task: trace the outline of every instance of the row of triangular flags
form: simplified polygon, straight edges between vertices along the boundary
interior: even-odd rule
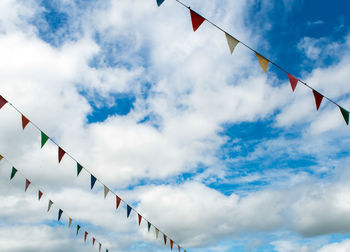
[[[201,25],[206,20],[215,27],[225,33],[226,38],[231,54],[232,54],[236,46],[240,43],[255,53],[257,57],[259,63],[263,71],[266,73],[268,68],[269,63],[274,65],[281,70],[286,73],[290,81],[291,86],[294,93],[294,91],[298,82],[303,84],[312,90],[315,100],[316,105],[316,109],[318,110],[324,97],[325,98],[334,104],[338,107],[347,125],[349,124],[349,111],[345,109],[337,103],[320,93],[310,86],[301,80],[295,77],[286,71],[281,67],[269,60],[265,57],[260,54],[255,50],[245,44],[226,32],[221,28],[215,24],[205,18],[180,1],[176,0],[179,3],[189,9],[191,18],[193,31],[195,32]],[[157,5],[159,6],[166,0],[157,0]]]
[[[10,164],[12,168],[10,176],[10,180],[12,180],[19,172],[20,171],[16,168],[6,159],[6,161]],[[32,184],[31,181],[24,176],[22,175],[25,179],[25,191],[26,193],[28,189],[31,184]],[[60,222],[61,220],[62,215],[64,212],[62,209],[57,206],[58,210],[58,216],[57,221]],[[54,204],[54,203],[50,198],[48,201],[48,205],[47,212],[49,212]],[[71,228],[73,220],[70,216],[69,214],[68,216],[68,228]],[[38,188],[38,200],[40,201],[44,194],[41,189],[40,191]],[[76,235],[78,236],[81,227],[77,222],[76,225]],[[86,231],[84,233],[84,242],[86,242],[88,237],[89,233],[90,232]],[[98,241],[98,246],[99,252],[101,252],[102,248],[102,243]],[[96,240],[96,239],[93,235],[92,238],[92,246],[95,246]],[[5,158],[1,154],[0,156],[0,161]],[[106,248],[105,252],[108,252],[108,249]]]
[[[32,125],[40,131],[41,135],[41,147],[42,149],[48,140],[49,140],[58,147],[58,163],[61,163],[62,159],[67,154],[75,163],[76,161],[77,177],[84,169],[90,176],[90,187],[91,191],[94,187],[97,180],[104,188],[104,199],[107,195],[110,192],[114,194],[116,198],[116,209],[118,209],[121,202],[124,202],[126,206],[126,215],[128,219],[132,210],[138,215],[138,221],[139,227],[143,218],[146,221],[148,226],[148,232],[152,226],[154,227],[157,240],[160,232],[163,234],[164,241],[164,245],[166,245],[168,240],[169,240],[171,251],[175,244],[180,252],[182,250],[186,252],[181,246],[177,244],[158,228],[145,218],[136,210],[127,203],[101,181],[88,170],[77,161],[73,156],[68,153],[39,128],[36,124],[32,123]],[[23,131],[31,121],[18,110],[13,104],[8,102],[5,98],[0,95],[0,109],[7,103],[15,109],[16,111],[20,113],[21,117],[21,124]]]

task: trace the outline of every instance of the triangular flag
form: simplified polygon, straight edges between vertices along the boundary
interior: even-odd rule
[[[108,249],[106,249],[106,252],[108,252]]]
[[[25,188],[25,192],[26,192],[28,188],[31,183],[28,179],[26,179]]]
[[[107,195],[109,191],[109,190],[105,185],[104,188],[104,197],[105,199]]]
[[[94,247],[94,245],[96,240],[94,236],[92,239],[92,243]]]
[[[180,252],[181,250],[181,246],[179,244],[178,246],[178,251]]]
[[[96,180],[96,176],[95,178],[91,173],[91,190],[92,190],[94,186],[97,179]]]
[[[41,132],[41,149],[43,147],[49,138],[44,132]]]
[[[30,122],[29,119],[27,119],[22,113],[22,125],[23,131],[29,122]]]
[[[62,159],[66,152],[60,147],[58,147],[58,162],[60,163]]]
[[[100,242],[99,244],[99,252],[101,251],[101,248],[102,244]]]
[[[266,73],[267,71],[269,61],[265,58],[256,52],[255,53],[256,55],[260,65],[263,71]]]
[[[78,177],[83,168],[83,166],[78,163],[77,164],[77,175]]]
[[[117,210],[119,206],[121,201],[121,198],[116,195],[116,208]]]
[[[2,157],[4,156],[0,155],[0,161],[4,158]]]
[[[239,42],[238,40],[234,38],[230,35],[226,33],[225,34],[227,41],[231,54],[232,54],[235,48]]]
[[[128,205],[127,206],[127,218],[128,218],[131,212],[132,208]]]
[[[190,9],[190,11],[192,23],[193,28],[194,32],[196,31],[205,20],[205,18],[204,18],[197,13]]]
[[[10,179],[11,181],[16,174],[17,172],[17,169],[14,167],[12,167],[12,171],[11,174]]]
[[[166,245],[167,240],[167,236],[164,234],[163,233],[164,244]]]
[[[157,228],[155,228],[156,235],[156,239],[158,239],[159,233],[159,229]]]
[[[149,232],[151,227],[151,223],[149,222],[147,222],[148,226],[148,232]]]
[[[157,0],[157,3],[158,7],[166,0]]]
[[[39,201],[40,201],[43,194],[39,189],[38,193],[38,197]]]
[[[323,95],[322,95],[316,91],[314,89],[313,92],[315,100],[316,106],[316,108],[318,111],[323,98]]]
[[[76,235],[78,235],[78,233],[81,227],[79,226],[81,225],[77,225],[77,228]]]
[[[173,240],[170,240],[171,251],[173,248],[173,242],[174,244]]]
[[[0,110],[7,102],[7,100],[0,95]]]
[[[287,74],[289,79],[293,93],[297,85],[298,81],[298,80],[297,78],[293,76],[288,73]]]
[[[138,213],[138,223],[140,227],[140,225],[142,220],[142,216]]]
[[[69,222],[68,227],[70,228],[72,223],[72,219],[73,218],[69,217]]]
[[[53,203],[50,199],[48,205],[48,210],[47,211],[49,212]]]
[[[64,210],[59,209],[58,216],[58,221],[60,221],[63,211]]]
[[[338,105],[339,108],[342,114],[347,125],[349,124],[349,111],[348,111],[340,106]]]
[[[84,239],[84,241],[85,243],[88,235],[88,232],[86,231],[85,230]]]

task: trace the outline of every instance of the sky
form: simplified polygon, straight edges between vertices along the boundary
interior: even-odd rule
[[[139,228],[135,211],[127,219],[124,201],[116,211],[114,195],[110,192],[104,200],[102,182],[178,244],[188,251],[232,251],[321,252],[350,250],[350,177],[349,154],[350,132],[337,106],[324,99],[318,112],[311,90],[299,83],[293,93],[285,73],[271,64],[266,74],[261,69],[254,53],[239,43],[231,54],[224,33],[205,22],[193,33],[189,10],[174,0],[166,0],[159,8],[155,0],[25,0],[1,0],[0,8],[0,93],[32,122],[23,130],[19,113],[9,103],[0,109],[0,154],[6,158],[0,161],[0,250],[5,252],[34,251],[99,251],[96,245],[92,247],[92,235],[103,244],[103,251],[170,251],[169,242],[164,247],[162,237],[156,239],[154,227],[148,232],[144,219]],[[321,0],[235,0],[183,0],[183,3],[346,109],[350,111],[350,4],[343,0],[327,1]],[[40,149],[40,132],[37,127],[99,179],[90,191],[90,175],[84,170],[76,176],[76,162],[67,155],[57,163],[57,146],[50,140]],[[18,173],[10,182],[11,166],[18,168]],[[25,177],[31,181],[28,191],[24,193]],[[62,219],[57,222],[58,208],[64,209]],[[44,191],[44,197],[38,202],[37,189]],[[68,229],[68,217],[73,217],[73,227]],[[82,225],[82,231],[76,236],[76,224]],[[49,198],[55,203],[47,212]],[[90,233],[84,243],[84,230]]]

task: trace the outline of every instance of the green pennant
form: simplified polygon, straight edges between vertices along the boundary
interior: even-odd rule
[[[41,132],[41,149],[43,147],[49,138],[45,133]]]
[[[17,172],[17,169],[14,167],[12,167],[12,171],[11,174],[10,179],[11,181],[16,174]]]
[[[77,164],[77,175],[78,177],[80,173],[83,168],[83,166],[78,163]]]
[[[339,107],[339,108],[342,114],[347,125],[349,125],[349,111],[348,111],[340,106]]]
[[[149,232],[151,227],[151,223],[149,222],[147,222],[148,226],[148,232]]]
[[[81,227],[80,226],[80,225],[77,225],[77,229],[76,234],[77,236]]]

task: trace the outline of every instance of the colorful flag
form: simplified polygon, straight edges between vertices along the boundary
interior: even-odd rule
[[[181,250],[181,246],[179,244],[178,246],[178,251],[180,252]]]
[[[164,234],[163,233],[164,244],[166,245],[167,240],[167,236]]]
[[[156,239],[158,239],[159,233],[159,229],[157,228],[155,228],[156,235]]]
[[[121,201],[121,198],[116,195],[116,208],[117,210],[119,206]]]
[[[173,240],[170,240],[170,245],[172,251],[173,249],[173,244],[174,244]]]
[[[149,232],[151,227],[151,223],[147,221],[148,227],[148,232]]]
[[[77,225],[77,229],[76,234],[77,236],[81,227],[80,226],[80,225]]]
[[[41,149],[43,147],[49,138],[44,132],[41,132]]]
[[[26,192],[28,188],[31,183],[28,179],[26,179],[25,188],[25,192]]]
[[[39,189],[38,193],[38,197],[39,201],[40,201],[43,194]]]
[[[140,225],[142,220],[142,216],[138,213],[138,223],[140,227]]]
[[[166,0],[157,0],[157,3],[158,7]]]
[[[105,199],[107,195],[109,191],[109,190],[105,185],[104,188],[104,197]]]
[[[12,180],[16,174],[17,173],[17,169],[14,167],[12,167],[12,172],[11,173],[10,180]]]
[[[340,110],[347,125],[349,124],[349,111],[348,111],[340,106],[338,104],[338,106]]]
[[[60,221],[63,211],[64,210],[59,209],[58,216],[58,221]]]
[[[62,159],[66,152],[60,147],[58,147],[58,162],[60,163]]]
[[[225,34],[227,41],[231,54],[232,54],[235,48],[239,42],[238,40],[234,38],[230,35],[226,33]]]
[[[78,177],[80,173],[83,168],[84,167],[77,162],[77,175]]]
[[[51,207],[53,204],[53,203],[50,199],[48,205],[48,210],[47,211],[49,212],[51,208]]]
[[[96,240],[94,236],[92,239],[92,243],[94,247],[94,245]]]
[[[266,73],[267,71],[269,61],[261,55],[256,52],[255,53],[256,55],[260,65],[263,71]]]
[[[128,218],[131,212],[131,208],[132,209],[128,204],[127,207],[127,218]]]
[[[2,157],[4,156],[0,155],[0,161],[4,158]]]
[[[205,20],[205,18],[204,18],[197,13],[190,9],[190,12],[192,23],[193,28],[194,32],[196,31]]]
[[[7,102],[7,100],[0,95],[0,110]]]
[[[99,252],[101,252],[101,249],[102,245],[103,244],[99,243]]]
[[[322,95],[316,91],[314,90],[313,89],[313,94],[315,99],[316,107],[317,111],[318,111],[322,101],[323,97],[323,95]]]
[[[70,228],[72,223],[72,219],[73,218],[69,217],[69,222],[68,227]]]
[[[88,232],[86,231],[85,230],[84,239],[84,241],[85,243],[88,235]]]
[[[27,119],[22,113],[22,125],[23,131],[29,122],[30,122],[29,119]]]
[[[298,82],[298,79],[297,78],[293,76],[288,73],[287,72],[288,78],[289,78],[292,90],[294,92]]]
[[[91,190],[92,190],[94,186],[97,179],[96,180],[96,176],[95,178],[91,173]]]

